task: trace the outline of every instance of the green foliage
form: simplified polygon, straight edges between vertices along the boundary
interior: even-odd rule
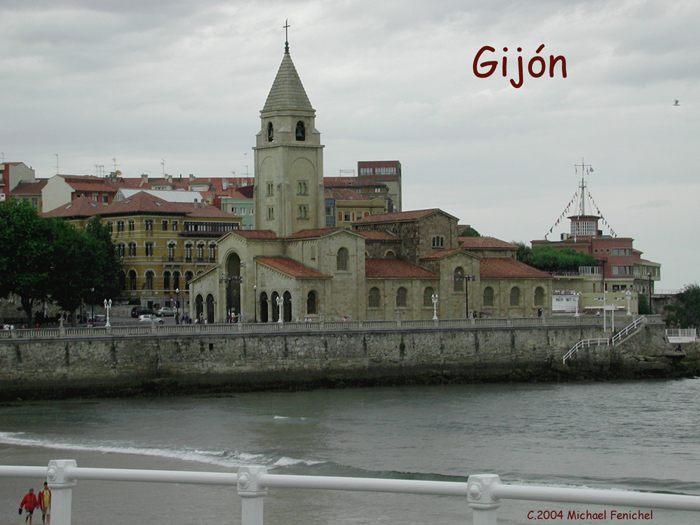
[[[670,313],[667,322],[670,326],[676,326],[682,328],[700,327],[700,285],[695,284],[685,286],[681,292],[674,297],[674,304],[667,306],[666,310]]]
[[[119,277],[121,266],[108,230],[99,223],[99,218],[94,218],[83,231],[60,219],[43,219],[30,205],[7,202],[0,205],[0,244],[3,248],[0,254],[0,297],[15,294],[19,296],[29,324],[32,324],[32,311],[35,303],[49,299],[54,301],[66,311],[73,312],[84,302],[98,303],[119,293]]]
[[[463,237],[481,237],[480,233],[470,226],[469,226],[461,232],[460,236]]]
[[[649,309],[648,295],[640,293],[638,295],[638,311],[639,315],[647,315],[651,314],[650,307]]]
[[[532,261],[531,265],[541,270],[549,272],[578,271],[580,266],[597,266],[597,261],[592,255],[579,252],[572,249],[557,250],[550,246],[537,246],[532,251]]]
[[[516,256],[517,260],[524,263],[532,266],[533,262],[532,249],[523,242],[519,242],[513,241],[512,243],[519,247],[518,248]]]

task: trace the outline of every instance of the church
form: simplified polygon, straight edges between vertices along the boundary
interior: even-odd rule
[[[316,116],[289,53],[288,43],[280,66],[261,113],[261,125],[254,148],[254,230],[233,230],[217,240],[216,263],[189,281],[190,317],[211,322],[289,322],[301,320],[400,320],[465,318],[480,315],[503,317],[533,317],[551,314],[551,276],[515,260],[516,246],[495,239],[461,247],[457,218],[437,208],[371,215],[367,214],[352,224],[352,229],[326,227],[323,168],[323,147],[316,125]]]

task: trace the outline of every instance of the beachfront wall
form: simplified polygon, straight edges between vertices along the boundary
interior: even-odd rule
[[[607,336],[598,326],[556,327],[500,327],[461,329],[413,329],[300,332],[163,335],[80,337],[45,340],[3,340],[0,344],[0,398],[94,394],[117,395],[124,393],[155,392],[176,393],[182,389],[211,389],[240,390],[321,386],[486,381],[658,376],[681,375],[697,371],[698,356],[697,345],[685,345],[682,354],[665,341],[663,324],[648,324],[624,343],[613,347],[601,346],[582,349],[565,366],[561,365],[563,355],[580,340]]]

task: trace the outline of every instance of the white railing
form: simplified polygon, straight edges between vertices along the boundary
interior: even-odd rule
[[[646,316],[639,316],[631,323],[617,333],[612,337],[611,341],[612,347],[619,343],[629,334],[635,330],[640,326],[646,323]]]
[[[558,316],[556,317],[453,319],[435,320],[361,321],[326,321],[308,323],[302,322],[279,323],[275,322],[263,323],[222,323],[200,324],[158,325],[129,325],[121,326],[82,328],[75,327],[28,329],[0,330],[0,339],[35,339],[67,337],[93,337],[151,335],[173,335],[207,333],[212,334],[259,333],[301,331],[335,331],[420,329],[431,330],[437,328],[531,327],[544,326],[602,326],[602,319],[598,316]]]
[[[565,364],[568,359],[581,348],[593,346],[606,346],[610,344],[610,339],[606,338],[596,338],[590,339],[581,340],[568,351],[563,357],[563,364]]]
[[[263,525],[264,499],[271,488],[283,488],[397,493],[465,497],[473,511],[473,525],[497,525],[497,511],[504,499],[634,507],[638,509],[635,513],[642,513],[648,509],[668,509],[700,512],[700,496],[579,488],[544,487],[502,483],[498,475],[488,474],[469,475],[467,483],[438,481],[287,475],[270,474],[263,466],[243,466],[235,473],[93,468],[78,467],[74,460],[51,460],[47,467],[13,466],[0,466],[0,477],[46,477],[52,493],[51,522],[55,525],[70,525],[72,517],[72,491],[79,480],[118,481],[236,486],[241,499],[242,525]]]
[[[666,337],[668,342],[672,344],[692,343],[697,342],[697,329],[693,328],[694,329],[666,329]]]

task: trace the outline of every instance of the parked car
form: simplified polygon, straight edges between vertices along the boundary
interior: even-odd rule
[[[154,315],[155,313],[151,308],[145,307],[134,307],[131,311],[131,317],[134,318],[147,314]]]
[[[170,307],[161,307],[161,308],[155,311],[155,315],[159,317],[168,317],[175,316],[176,311],[174,308]]]
[[[138,317],[138,321],[141,322],[145,322],[159,324],[164,324],[164,319],[157,317],[153,314],[143,314]]]

